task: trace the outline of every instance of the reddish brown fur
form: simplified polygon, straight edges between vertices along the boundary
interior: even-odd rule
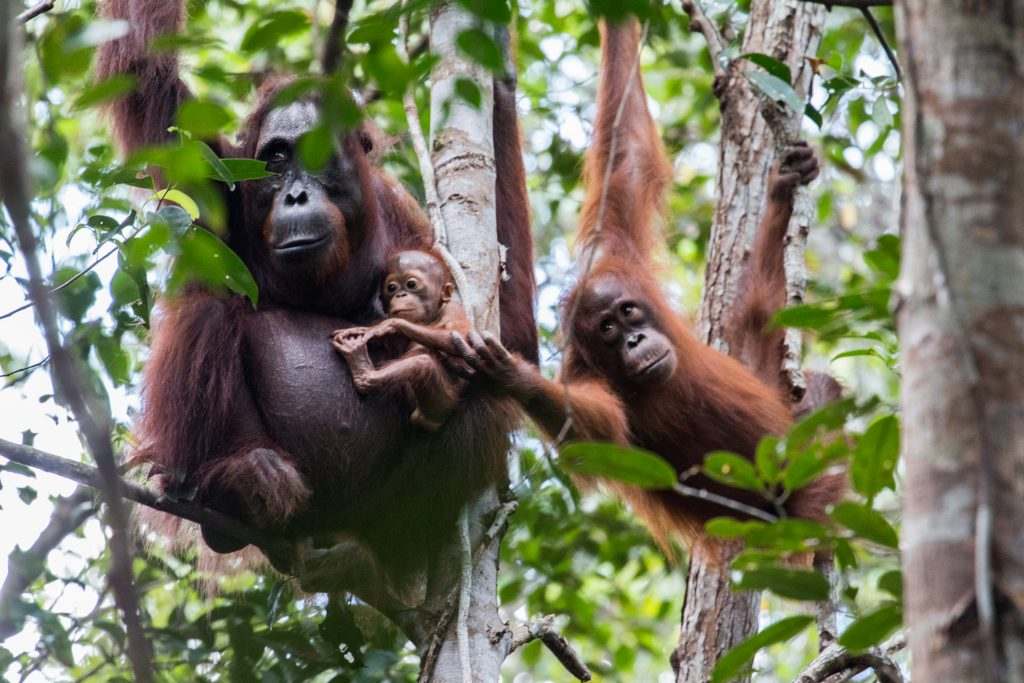
[[[616,386],[590,352],[601,341],[587,337],[579,319],[574,322],[560,380],[566,384],[573,417],[575,438],[625,441],[661,454],[682,474],[699,467],[708,451],[723,449],[751,458],[764,435],[784,433],[792,421],[792,408],[784,398],[780,381],[781,331],[767,329],[771,316],[784,302],[784,276],[781,257],[784,231],[790,215],[792,197],[771,197],[755,246],[755,255],[730,327],[730,342],[742,363],[699,342],[679,315],[671,309],[654,274],[652,253],[661,240],[656,226],[671,170],[647,106],[636,59],[640,30],[636,20],[619,26],[602,26],[602,69],[594,145],[589,150],[586,165],[587,197],[581,214],[580,243],[598,247],[599,260],[565,300],[566,315],[576,312],[578,298],[597,279],[614,278],[636,299],[650,306],[657,327],[670,338],[679,359],[674,375],[663,385]],[[663,545],[675,533],[691,541],[702,537],[703,524],[713,516],[737,513],[699,499],[682,497],[672,492],[652,492],[614,483],[610,487],[625,497]],[[788,513],[822,520],[825,508],[842,494],[844,477],[827,476],[789,498]],[[761,496],[723,486],[697,474],[686,482],[762,508],[768,506]],[[603,222],[598,222],[615,116],[628,86],[629,90],[618,132],[618,144],[606,193]],[[829,392],[816,392],[816,399],[832,397]]]
[[[504,476],[507,434],[513,420],[507,405],[471,392],[444,429],[427,437],[407,431],[396,407],[377,402],[365,407],[353,392],[341,392],[356,423],[392,424],[395,428],[379,435],[340,429],[328,436],[352,447],[330,449],[305,431],[316,415],[333,415],[331,404],[276,417],[277,432],[269,434],[266,420],[279,406],[262,405],[253,385],[252,368],[267,356],[265,343],[253,330],[296,336],[288,317],[309,312],[304,320],[366,325],[382,318],[376,293],[387,255],[396,248],[428,248],[432,234],[426,216],[407,191],[368,159],[364,131],[356,129],[343,139],[344,152],[353,162],[363,198],[357,222],[337,220],[338,255],[313,278],[298,279],[274,270],[265,258],[261,230],[265,217],[254,212],[249,182],[223,194],[229,215],[227,241],[249,267],[261,289],[258,312],[240,297],[224,298],[195,285],[160,304],[144,381],[142,414],[136,433],[142,455],[153,464],[152,473],[167,494],[198,499],[263,525],[328,531],[343,527],[356,530],[387,560],[411,549],[421,557],[425,543],[442,539],[467,497]],[[178,105],[190,95],[178,75],[178,59],[172,52],[148,53],[152,38],[181,30],[185,14],[182,0],[105,0],[103,15],[130,21],[132,34],[100,48],[97,72],[100,79],[127,72],[137,77],[136,91],[111,105],[115,138],[124,153],[167,141]],[[499,239],[511,246],[509,268],[514,278],[502,287],[502,324],[508,343],[525,355],[536,355],[530,234],[513,90],[495,101],[495,131],[499,154]],[[237,146],[220,139],[209,142],[220,154],[252,157],[264,121],[286,80],[271,78],[262,84]],[[296,367],[280,367],[284,387],[296,376]],[[347,373],[342,360],[327,369],[343,381]],[[289,451],[277,442],[304,444]],[[326,331],[322,343],[331,352]]]

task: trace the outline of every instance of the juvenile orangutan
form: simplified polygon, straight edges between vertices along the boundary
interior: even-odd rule
[[[339,330],[332,334],[333,344],[346,357],[356,390],[363,394],[402,386],[414,406],[410,421],[424,429],[435,432],[455,409],[466,383],[445,368],[438,353],[456,354],[450,333],[466,334],[469,330],[468,320],[461,305],[452,299],[454,285],[447,267],[436,254],[420,250],[404,250],[389,259],[381,296],[388,318],[372,327],[357,327]],[[403,355],[379,368],[374,366],[367,347],[369,340],[393,334],[403,335],[412,342]]]

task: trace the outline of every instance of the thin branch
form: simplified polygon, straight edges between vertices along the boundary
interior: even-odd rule
[[[56,3],[52,0],[48,0],[46,1],[40,2],[31,8],[17,15],[17,22],[20,24],[24,24],[33,19],[54,9]]]
[[[571,674],[581,681],[591,681],[591,673],[578,654],[566,639],[554,629],[554,615],[548,615],[543,617],[512,628],[512,641],[508,650],[509,654],[535,640],[540,640],[567,670]]]
[[[871,28],[893,67],[897,81],[902,81],[902,73],[898,61],[887,40],[880,26],[868,7],[861,7],[861,13]]]
[[[8,557],[8,574],[0,590],[0,642],[20,630],[20,616],[21,596],[44,570],[47,555],[97,511],[93,491],[84,487],[79,487],[71,495],[56,499],[50,521],[33,544],[25,551],[16,550]]]
[[[456,626],[459,653],[463,683],[473,683],[472,664],[470,655],[469,630],[468,622],[472,595],[472,575],[474,566],[472,554],[468,514],[470,509],[468,505],[464,505],[459,517],[460,555],[461,572]]]
[[[726,74],[725,66],[722,62],[722,56],[726,48],[726,44],[715,23],[707,16],[699,0],[683,0],[682,9],[690,17],[690,31],[699,32],[704,35],[711,58],[715,77],[722,77]]]
[[[31,223],[31,194],[27,173],[27,159],[24,144],[27,137],[21,116],[20,47],[20,32],[13,21],[12,3],[3,3],[0,10],[0,26],[6,27],[0,37],[0,145],[4,149],[3,166],[0,170],[0,190],[9,213],[28,274],[30,298],[35,306],[38,320],[42,327],[51,359],[55,387],[71,410],[101,475],[111,533],[111,562],[108,575],[117,604],[123,615],[127,635],[129,657],[137,682],[148,683],[153,677],[151,645],[144,634],[133,578],[127,535],[127,514],[119,489],[120,480],[114,457],[109,419],[97,404],[96,398],[87,392],[76,360],[63,346],[56,313],[43,277],[37,253],[37,239]]]
[[[63,282],[49,290],[50,295],[56,294],[66,288],[85,275],[96,268],[102,262],[117,252],[121,247],[121,245],[117,245],[92,261],[84,268],[80,270]],[[8,318],[16,314],[33,306],[33,302],[30,300],[25,303],[7,312],[0,315],[0,320]],[[127,216],[117,227],[114,232],[119,232],[134,222],[136,215],[136,211],[131,211]],[[129,238],[136,236],[146,225],[141,225]]]
[[[120,494],[126,499],[207,527],[245,543],[257,546],[267,554],[278,557],[291,555],[292,546],[287,540],[247,526],[235,519],[216,511],[190,502],[173,500],[157,492],[122,479],[119,483]],[[0,439],[0,456],[29,467],[50,473],[96,489],[102,489],[103,483],[97,468],[33,448]]]
[[[8,372],[0,374],[0,378],[5,378],[28,372],[43,366],[49,363],[51,357],[47,356],[42,359],[42,360]]]
[[[794,681],[794,683],[839,683],[869,669],[873,670],[880,683],[905,683],[899,668],[891,658],[892,654],[905,646],[905,641],[899,641],[883,650],[874,649],[861,653],[851,653],[837,643],[830,645],[815,658]]]
[[[673,488],[676,493],[682,496],[701,499],[736,511],[744,515],[751,516],[769,523],[777,522],[779,518],[758,508],[739,502],[704,489],[694,487],[678,482]]]
[[[335,6],[335,12],[325,40],[321,63],[324,75],[330,75],[336,72],[342,63],[342,58],[346,49],[345,34],[349,21],[349,17],[353,4],[353,0],[337,0]]]

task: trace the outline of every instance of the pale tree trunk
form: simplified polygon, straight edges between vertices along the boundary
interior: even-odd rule
[[[721,75],[722,126],[716,186],[718,201],[710,237],[699,328],[700,337],[708,344],[727,352],[726,323],[765,203],[768,176],[781,145],[791,143],[798,133],[802,112],[770,124],[764,113],[771,107],[748,84],[742,72],[754,66],[743,59],[728,64]],[[697,552],[691,556],[679,643],[673,656],[678,683],[705,683],[720,656],[757,631],[760,594],[755,592],[737,594],[731,591],[726,563],[719,553]],[[796,0],[754,0],[740,53],[765,53],[789,65],[797,94],[807,97],[813,73],[805,57],[816,55],[825,19],[825,8]],[[791,304],[801,301],[804,285],[803,246],[810,219],[810,206],[799,195],[787,236],[787,299]],[[799,393],[799,337],[787,337],[788,367],[779,369]],[[696,2],[690,18],[702,22],[716,63],[722,46]]]
[[[1024,441],[1024,0],[936,3],[931,0],[907,0],[901,4],[900,35],[907,77],[904,113],[903,267],[899,289],[899,330],[904,374],[902,401],[906,473],[903,510],[903,558],[906,592],[905,610],[914,681],[1024,681]]]

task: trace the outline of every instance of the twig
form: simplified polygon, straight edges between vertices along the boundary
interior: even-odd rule
[[[335,6],[335,12],[325,40],[321,63],[324,75],[330,75],[336,72],[341,65],[344,52],[346,48],[345,35],[349,21],[349,17],[354,0],[337,0]]]
[[[704,489],[694,487],[678,482],[672,489],[678,494],[687,497],[696,498],[717,504],[756,518],[769,523],[777,522],[779,518],[758,508],[739,502]]]
[[[868,669],[872,669],[880,683],[905,683],[899,668],[891,658],[892,654],[905,646],[905,641],[897,641],[884,650],[874,649],[861,653],[851,653],[837,643],[830,645],[815,658],[794,681],[794,683],[840,683]]]
[[[43,366],[49,363],[51,357],[47,356],[35,363],[1,374],[0,373],[0,378],[7,378],[18,374],[25,373]]]
[[[48,0],[39,3],[27,10],[17,15],[17,22],[20,24],[24,24],[33,19],[54,9],[56,3],[52,0]]]
[[[507,652],[511,653],[523,646],[535,640],[540,640],[567,670],[571,674],[581,681],[591,681],[591,673],[578,654],[564,637],[554,629],[554,615],[546,616],[512,628],[512,640]]]
[[[115,253],[121,248],[119,244],[91,262],[85,267],[60,284],[49,290],[50,295],[56,294],[69,286],[89,272],[96,268],[100,263]],[[0,315],[0,320],[8,318],[24,310],[31,308],[33,304],[31,300],[7,312]],[[122,229],[133,222],[136,216],[136,211],[131,211],[128,215],[115,230],[119,232]],[[131,236],[135,236],[145,226],[143,225]]]
[[[894,69],[895,74],[897,81],[902,81],[902,73],[896,57],[882,31],[880,26],[868,7],[864,6],[860,10],[863,16],[868,23],[883,49]]]
[[[722,62],[722,56],[727,45],[714,22],[707,16],[699,0],[683,0],[682,9],[690,17],[690,31],[699,32],[704,35],[708,48],[715,76],[720,77],[724,76],[726,72],[725,66]]]
[[[290,554],[292,546],[287,540],[249,527],[226,515],[190,502],[173,500],[157,492],[122,479],[120,483],[120,493],[123,498],[204,526],[248,544],[256,545],[269,555],[276,552],[277,556]],[[102,489],[102,480],[97,468],[33,448],[0,439],[0,456],[29,467],[45,471],[96,489]]]
[[[14,551],[8,559],[8,574],[0,590],[0,642],[14,634],[20,629],[19,610],[21,595],[44,570],[47,554],[97,511],[92,490],[81,486],[71,494],[57,499],[48,524],[27,551]]]
[[[0,170],[0,190],[9,213],[28,274],[28,286],[52,361],[52,373],[56,389],[62,396],[77,421],[90,453],[98,466],[107,504],[108,520],[111,531],[109,580],[118,606],[123,614],[128,643],[128,651],[135,677],[139,683],[148,683],[153,677],[151,645],[144,634],[133,578],[127,535],[127,514],[119,489],[120,480],[114,457],[109,420],[96,404],[96,398],[87,393],[76,359],[63,347],[55,311],[44,281],[37,253],[37,242],[30,218],[31,195],[26,172],[27,160],[23,144],[27,138],[22,121],[19,101],[22,91],[19,75],[20,32],[12,20],[12,3],[3,3],[0,12],[0,26],[6,27],[0,40],[0,143],[4,151],[3,166]]]

